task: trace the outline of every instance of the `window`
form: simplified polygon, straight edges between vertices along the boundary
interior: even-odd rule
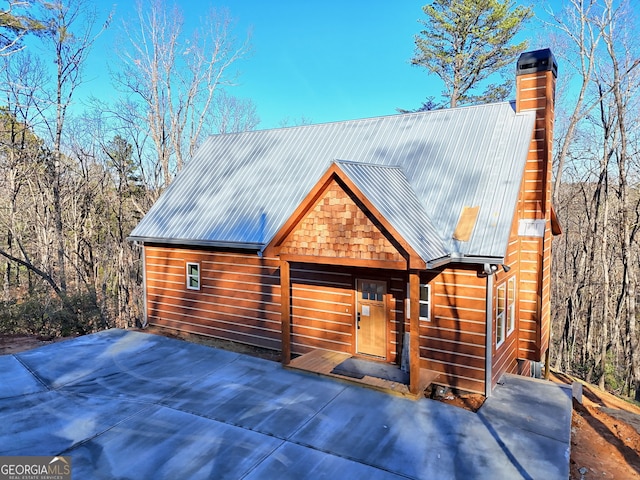
[[[516,277],[511,277],[507,282],[500,285],[497,288],[496,319],[496,348],[504,342],[505,338],[515,330],[516,309]]]
[[[381,302],[384,301],[384,291],[385,289],[384,284],[380,283],[366,282],[361,282],[362,300],[368,300],[377,301]]]
[[[505,338],[505,334],[506,298],[506,285],[502,284],[497,287],[496,321],[496,347],[500,346],[504,342]]]
[[[508,330],[507,334],[511,334],[515,328],[515,302],[516,298],[515,277],[511,277],[508,281],[508,295],[507,299],[508,305]]]
[[[196,290],[200,290],[200,280],[199,263],[186,263],[186,285],[187,289]]]
[[[420,297],[419,301],[420,305],[420,320],[430,321],[430,284],[420,284]]]
[[[419,312],[419,319],[423,321],[430,321],[430,284],[420,284]],[[410,317],[410,285],[411,284],[407,283],[406,310],[406,316],[408,320]]]

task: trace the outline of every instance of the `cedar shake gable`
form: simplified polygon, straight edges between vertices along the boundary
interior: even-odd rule
[[[322,258],[325,263],[349,264],[355,266],[377,266],[381,268],[406,269],[409,265],[413,268],[426,268],[426,260],[399,230],[398,225],[402,223],[399,219],[402,215],[394,215],[398,211],[388,210],[395,204],[413,204],[404,195],[395,202],[386,197],[383,204],[379,205],[362,191],[365,182],[356,183],[344,170],[358,165],[352,162],[336,161],[330,167],[265,250],[265,255],[275,255],[300,261]],[[432,251],[439,255],[446,255],[440,240],[431,232],[424,232],[426,237],[430,234],[434,235]],[[419,227],[425,225],[425,219],[413,219],[412,225]],[[385,167],[364,165],[365,169],[389,169]],[[378,172],[382,185],[386,184],[384,172]],[[386,191],[396,191],[387,187]]]

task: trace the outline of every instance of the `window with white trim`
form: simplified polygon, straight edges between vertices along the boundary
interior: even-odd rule
[[[430,322],[431,320],[430,310],[431,304],[431,288],[430,284],[422,284],[421,282],[419,292],[419,320],[424,321]],[[407,283],[406,310],[406,318],[409,319],[410,317],[410,285],[411,284]]]
[[[420,320],[425,321],[431,321],[430,314],[430,291],[431,289],[429,284],[420,284],[420,297],[419,301],[420,305],[420,312],[419,316]]]
[[[508,281],[508,293],[507,297],[508,307],[508,328],[507,335],[510,335],[514,331],[515,327],[515,316],[516,294],[516,281],[515,277],[511,277]]]
[[[187,289],[196,290],[200,290],[200,274],[199,263],[187,262],[186,265],[186,285]]]
[[[496,347],[498,347],[504,342],[506,335],[505,327],[506,329],[506,301],[507,291],[506,284],[502,284],[497,287],[496,319]]]

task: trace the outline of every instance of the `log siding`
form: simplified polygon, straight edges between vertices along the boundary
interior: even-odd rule
[[[556,78],[552,70],[516,76],[516,87],[517,93],[516,112],[536,111],[536,118],[534,130],[530,145],[518,206],[517,219],[545,220],[545,229],[543,238],[522,237],[518,239],[520,256],[517,268],[519,277],[518,334],[517,357],[523,361],[541,361],[544,353],[549,347],[550,313],[551,251],[551,209],[552,157]]]
[[[147,245],[145,249],[145,266],[147,273],[147,306],[150,325],[215,337],[278,350],[282,348],[280,281],[280,261],[274,258],[261,258],[253,254],[211,252],[203,249],[183,249],[165,246]],[[411,331],[407,314],[408,272],[292,262],[290,266],[291,354],[300,355],[317,349],[355,354],[355,291],[357,278],[387,281],[388,352],[386,361],[398,363],[403,346],[403,333]],[[455,268],[421,274],[420,282],[431,285],[431,319],[419,321],[419,347],[421,367],[440,372],[439,383],[459,389],[480,393],[485,392],[486,304],[486,280],[474,268],[459,266]],[[518,332],[526,331],[527,319],[520,316],[515,330],[493,354],[493,382],[497,381],[504,372],[517,372]],[[186,262],[200,263],[201,291],[186,289]],[[508,259],[510,266],[518,266],[520,240],[513,240]],[[519,312],[527,310],[527,298],[518,292]],[[508,279],[501,270],[496,277],[496,284]],[[490,320],[495,323],[495,311]]]
[[[146,284],[147,321],[151,325],[188,333],[193,333],[277,350],[281,350],[280,294],[278,260],[258,257],[250,254],[213,252],[202,249],[188,249],[145,244],[144,253]],[[200,290],[186,289],[186,266],[187,262],[200,263]]]
[[[423,274],[421,282],[431,284],[431,321],[420,320],[420,346],[421,366],[441,373],[437,383],[464,390],[484,394],[485,376],[486,330],[485,316],[486,308],[486,278],[482,278],[475,269],[459,268],[444,270],[436,275]]]

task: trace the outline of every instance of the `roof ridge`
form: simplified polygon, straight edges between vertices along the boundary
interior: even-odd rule
[[[443,113],[471,109],[497,107],[505,104],[510,106],[515,103],[515,100],[508,100],[504,101],[496,102],[486,104],[464,105],[451,108],[442,108],[438,109],[421,111],[399,113],[392,113],[367,117],[327,121],[307,124],[264,128],[253,130],[247,130],[240,132],[221,133],[209,135],[209,137],[228,136],[277,131],[282,131],[300,129],[352,123],[362,123],[368,121],[404,117],[418,116]]]
[[[376,163],[370,163],[361,161],[342,159],[334,159],[333,163],[340,164],[353,165],[367,167],[371,167],[387,169],[395,169],[403,171],[402,165],[387,165]]]

